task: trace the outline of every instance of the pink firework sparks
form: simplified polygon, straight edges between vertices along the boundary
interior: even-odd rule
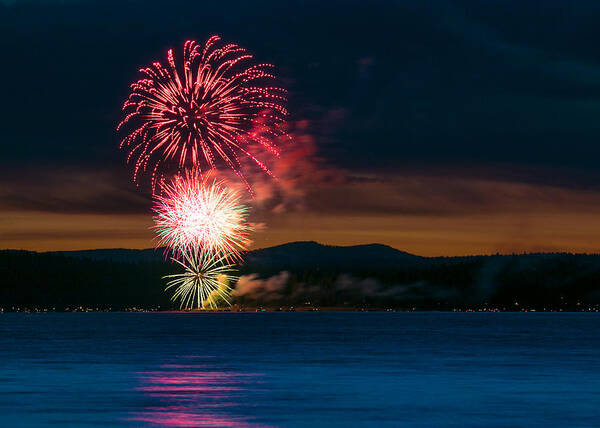
[[[170,183],[162,186],[163,194],[155,194],[154,216],[155,230],[158,236],[158,246],[166,245],[176,256],[198,248],[228,259],[241,259],[240,252],[246,250],[250,242],[249,234],[253,228],[247,222],[248,208],[240,203],[240,195],[234,190],[227,188],[223,181],[210,180],[209,175],[187,174],[183,176],[176,176]]]
[[[153,191],[164,167],[178,170],[193,169],[207,170],[217,168],[219,163],[230,168],[250,187],[240,168],[240,156],[246,157],[268,174],[273,175],[265,163],[252,153],[253,147],[261,147],[261,152],[267,151],[274,156],[279,156],[279,149],[276,143],[279,138],[286,135],[283,126],[286,110],[286,91],[275,85],[271,64],[252,64],[252,55],[236,44],[223,44],[218,36],[211,36],[203,47],[194,41],[188,41],[184,44],[182,65],[178,68],[172,49],[167,52],[167,66],[157,62],[139,71],[145,76],[131,85],[131,92],[123,106],[125,117],[118,125],[117,131],[126,126],[131,130],[123,139],[120,146],[129,148],[128,161],[135,160],[134,181],[138,182],[139,174],[144,171],[151,171]]]

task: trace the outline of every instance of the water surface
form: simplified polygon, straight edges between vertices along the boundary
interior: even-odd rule
[[[600,313],[342,313],[307,312],[301,313],[228,313],[218,314],[132,313],[0,314],[0,426],[131,426],[212,427],[305,426],[504,427],[525,426],[576,427],[598,426],[600,418]]]

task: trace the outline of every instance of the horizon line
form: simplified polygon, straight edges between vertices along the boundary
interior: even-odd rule
[[[311,243],[326,247],[346,248],[376,246],[383,246],[408,255],[425,259],[446,258],[490,257],[497,256],[534,255],[573,255],[596,256],[600,255],[600,252],[587,253],[583,252],[572,252],[567,250],[548,252],[518,252],[506,253],[502,252],[490,253],[482,253],[478,254],[474,253],[463,255],[449,255],[425,256],[398,249],[389,245],[375,242],[364,244],[340,245],[326,244],[311,240],[305,241],[292,241],[267,247],[261,247],[245,251],[246,253],[279,247],[292,244],[307,243]],[[108,247],[106,248],[92,248],[65,250],[55,250],[41,251],[28,249],[8,248],[1,248],[0,251],[18,251],[42,254],[48,254],[82,252],[119,250],[132,251],[146,251],[150,250],[157,251],[164,247],[129,248],[119,247]]]

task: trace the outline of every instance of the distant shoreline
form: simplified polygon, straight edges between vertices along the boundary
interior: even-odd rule
[[[427,313],[521,313],[600,313],[600,307],[593,306],[579,309],[526,309],[516,310],[493,308],[464,308],[442,309],[410,308],[382,308],[378,307],[368,308],[333,307],[304,307],[300,308],[276,307],[236,308],[183,310],[164,310],[156,308],[135,308],[113,309],[89,308],[66,308],[62,309],[46,308],[0,308],[0,314],[15,313],[27,313],[31,314],[50,313],[95,313],[99,312],[110,313],[152,313],[195,314],[210,314],[227,313],[231,314],[240,313],[244,314],[253,313],[300,312],[387,312],[408,313],[412,312]]]
[[[437,259],[423,258],[380,245],[345,247],[330,247],[311,242],[296,242],[248,253],[244,264],[239,267],[233,311],[257,312],[262,311],[495,311],[507,312],[552,311],[596,312],[600,310],[600,256],[559,254],[444,258]],[[179,302],[172,302],[170,292],[165,292],[165,276],[177,272],[176,268],[153,250],[108,250],[63,254],[44,254],[25,252],[0,251],[0,271],[3,275],[0,290],[0,310],[9,311],[140,311],[173,310],[179,307]]]

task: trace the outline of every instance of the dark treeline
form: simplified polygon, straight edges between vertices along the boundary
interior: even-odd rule
[[[350,253],[346,250],[336,264],[336,254],[340,247],[320,247],[323,263],[314,263],[306,253],[307,246],[289,245],[248,254],[246,265],[240,268],[241,279],[234,294],[235,303],[245,307],[270,306],[370,307],[408,309],[463,309],[494,308],[506,310],[534,309],[539,310],[595,310],[600,302],[600,255],[544,254],[442,258],[422,258],[399,252],[401,258],[390,257],[395,250],[388,247],[375,248],[370,246],[354,247],[358,255],[361,251],[370,252],[373,257],[366,257],[363,264],[354,259],[350,264],[344,258]],[[77,307],[120,310],[132,307],[170,309],[177,308],[170,301],[170,293],[164,291],[165,282],[161,277],[179,270],[161,257],[120,260],[106,255],[100,258],[83,257],[72,254],[0,251],[0,307],[10,311],[12,307],[25,308],[44,308],[60,310]],[[377,251],[385,251],[388,257],[378,257]]]
[[[93,308],[118,310],[133,307],[170,307],[169,297],[163,290],[164,286],[161,277],[172,272],[172,267],[166,262],[116,262],[109,260],[97,260],[71,257],[59,254],[43,254],[30,252],[2,251],[0,255],[0,306],[6,310],[12,307],[24,307],[55,308],[59,310],[80,306]]]

